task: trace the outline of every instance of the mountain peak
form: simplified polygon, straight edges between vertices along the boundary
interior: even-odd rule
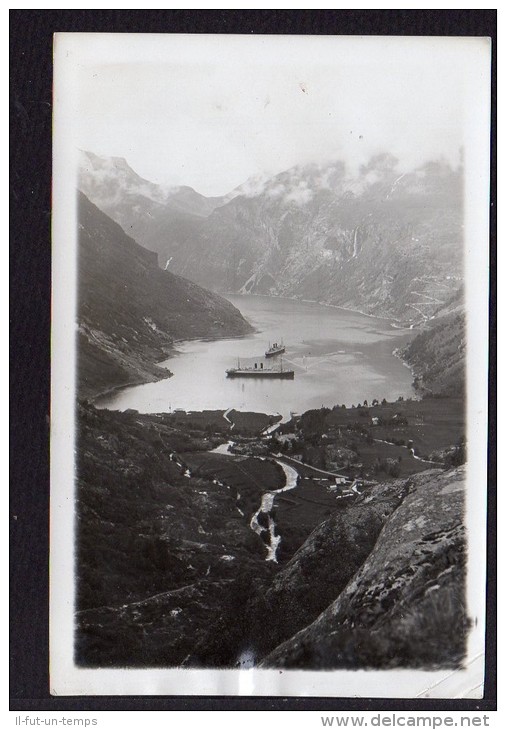
[[[161,216],[162,221],[161,225],[171,228],[171,224],[192,218],[197,220],[206,218],[217,208],[229,202],[234,195],[219,197],[206,197],[187,185],[169,187],[156,184],[139,176],[124,157],[118,156],[104,157],[86,150],[80,150],[78,187],[95,205],[123,227],[126,232],[140,242],[155,250],[150,240],[146,240],[143,234],[146,222],[157,222]]]
[[[111,159],[112,162],[116,167],[128,170],[129,171],[134,172],[124,157],[113,156]]]

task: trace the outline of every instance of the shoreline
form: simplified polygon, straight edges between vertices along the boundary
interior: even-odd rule
[[[413,366],[408,363],[402,356],[400,348],[396,348],[392,351],[392,355],[398,359],[402,363],[404,367],[408,368],[412,377],[414,381],[417,376],[414,371]],[[413,390],[415,385],[412,384]]]
[[[97,399],[105,397],[123,389],[126,388],[149,384],[159,382],[173,377],[173,373],[167,369],[167,375],[161,375],[160,377],[149,380],[138,382],[133,382],[112,386],[101,392],[87,398],[82,399],[94,404]],[[76,396],[76,400],[80,400],[80,398]]]
[[[227,299],[228,296],[239,297],[244,297],[249,296],[253,297],[275,299],[282,299],[287,301],[305,304],[313,304],[324,307],[338,309],[348,312],[359,314],[368,318],[384,320],[397,325],[396,329],[414,330],[419,325],[413,324],[404,324],[404,320],[399,320],[392,316],[378,315],[373,314],[349,307],[320,301],[280,295],[268,294],[259,294],[253,293],[243,294],[236,292],[226,291],[219,294]]]
[[[130,382],[109,387],[103,391],[83,399],[94,404],[96,400],[105,397],[123,389],[162,381],[170,378],[174,375],[172,371],[164,365],[179,354],[174,346],[182,343],[198,341],[206,342],[210,342],[229,339],[240,339],[248,335],[246,333],[241,335],[221,335],[214,337],[197,337],[199,336],[177,339],[173,340],[170,347],[173,351],[171,354],[165,353],[169,356],[155,363],[157,367],[162,368],[167,371],[167,375],[161,375],[150,380],[143,380],[139,382]],[[257,332],[252,326],[252,333]],[[76,400],[81,399],[77,395]]]
[[[251,334],[258,333],[258,330],[252,326],[251,332],[238,335],[225,335],[211,336],[205,337],[199,336],[184,338],[173,340],[173,344],[179,344],[187,342],[193,342],[198,341],[207,342],[211,342],[230,339],[241,339]]]
[[[174,339],[169,347],[171,351],[166,358],[154,364],[166,370],[167,374],[152,379],[126,383],[110,387],[86,399],[95,406],[97,400],[107,397],[128,388],[155,383],[171,378],[173,374],[167,366],[173,358],[177,358],[181,351],[177,349],[177,345],[193,342],[214,342],[224,340],[240,340],[252,334],[259,333],[259,330],[246,320],[251,327],[251,331],[247,333],[231,335],[222,334],[213,336],[196,336]],[[399,320],[389,317],[375,315],[339,305],[319,302],[315,300],[303,300],[293,297],[263,294],[242,294],[230,292],[220,294],[225,298],[229,296],[240,298],[249,296],[258,298],[281,299],[291,302],[311,304],[327,308],[331,308],[361,315],[372,319],[388,321],[392,328],[413,331],[410,326],[395,326],[394,322],[400,325]],[[391,353],[397,358],[409,369],[413,380],[415,375],[411,366],[407,364],[399,354],[398,347]]]

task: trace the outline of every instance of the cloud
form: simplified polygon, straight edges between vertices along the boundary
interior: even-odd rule
[[[293,202],[301,206],[311,201],[314,196],[313,191],[306,187],[300,186],[291,191],[284,197],[284,201],[288,203]]]
[[[272,175],[296,165],[341,159],[354,173],[374,155],[388,151],[399,159],[399,170],[409,169],[444,155],[451,162],[456,162],[463,139],[463,112],[469,95],[466,85],[465,47],[444,39],[426,39],[426,44],[412,39],[353,39],[264,39],[242,43],[223,37],[206,56],[206,39],[180,40],[181,49],[185,43],[204,50],[194,54],[194,61],[178,61],[174,54],[159,52],[156,62],[147,63],[134,47],[130,55],[122,46],[125,63],[82,64],[79,76],[79,100],[76,115],[78,145],[102,155],[125,157],[140,176],[166,186],[186,184],[207,195],[223,195],[253,176]],[[337,184],[329,178],[327,185]]]

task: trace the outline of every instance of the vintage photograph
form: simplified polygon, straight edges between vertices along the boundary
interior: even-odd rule
[[[55,36],[52,516],[52,664],[58,690],[122,693],[121,673],[135,679],[138,692],[177,692],[183,684],[148,684],[169,669],[184,674],[185,692],[208,693],[198,678],[246,676],[270,678],[270,694],[290,694],[307,677],[307,693],[354,691],[382,694],[380,677],[390,677],[387,695],[413,696],[450,678],[456,685],[439,691],[479,698],[483,678],[486,512],[486,430],[489,113],[490,42],[483,38],[162,36],[76,33]]]

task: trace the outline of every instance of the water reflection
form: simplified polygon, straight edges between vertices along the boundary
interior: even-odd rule
[[[166,364],[175,375],[170,379],[124,389],[97,401],[97,406],[122,410],[133,408],[141,412],[162,412],[181,408],[187,410],[220,409],[231,408],[288,415],[290,411],[301,412],[310,408],[340,404],[352,405],[375,398],[391,400],[412,394],[410,370],[391,353],[413,336],[413,332],[393,327],[389,322],[345,310],[285,299],[248,296],[228,296],[230,300],[255,327],[256,332],[243,338],[208,342],[201,340],[181,343]],[[295,380],[231,379],[226,377],[225,370],[237,364],[237,358],[262,357],[269,343],[282,340],[287,348],[282,362],[295,370]]]

